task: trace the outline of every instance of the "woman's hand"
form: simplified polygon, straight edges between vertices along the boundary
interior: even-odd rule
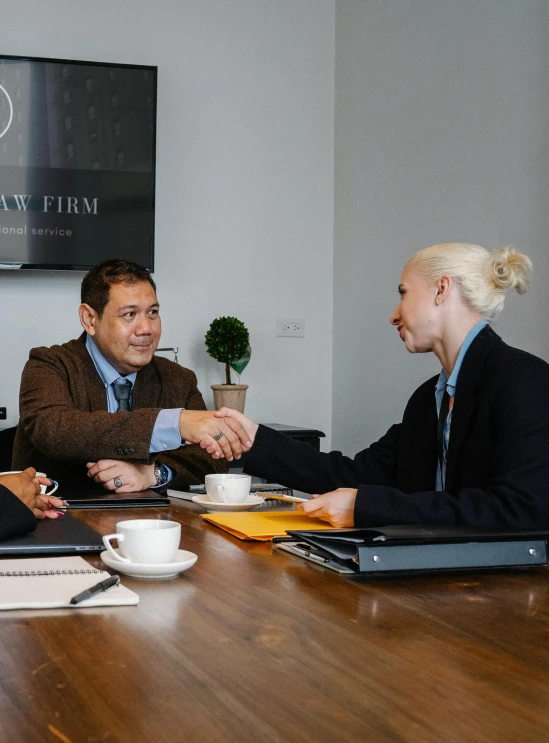
[[[36,517],[40,519],[46,518],[55,519],[60,515],[64,515],[62,511],[58,511],[57,509],[66,507],[68,504],[67,502],[54,496],[44,495],[39,495],[37,499],[37,508],[34,512]],[[45,478],[39,478],[43,480]]]
[[[34,514],[36,518],[41,519],[46,517],[51,518],[56,518],[59,514],[53,509],[62,507],[67,504],[59,499],[52,496],[44,495],[40,494],[40,486],[43,485],[49,486],[53,483],[48,479],[43,477],[36,477],[36,470],[30,467],[22,472],[0,476],[0,484],[7,488],[27,506]]]
[[[345,488],[340,488],[322,495],[314,494],[312,500],[301,503],[297,503],[296,508],[311,517],[316,517],[328,522],[335,528],[346,528],[354,526],[354,509],[357,493],[357,489]]]

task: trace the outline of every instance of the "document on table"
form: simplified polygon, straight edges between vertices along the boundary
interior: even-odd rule
[[[269,541],[275,536],[284,536],[288,530],[302,529],[307,530],[332,529],[329,524],[317,518],[312,518],[300,512],[290,511],[264,511],[262,512],[222,512],[214,514],[203,514],[202,518],[242,540],[252,540]]]

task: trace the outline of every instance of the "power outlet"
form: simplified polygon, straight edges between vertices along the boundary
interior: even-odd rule
[[[0,407],[0,420],[6,420],[7,418],[7,408],[5,407]]]
[[[277,318],[277,326],[276,335],[279,337],[305,337],[305,319],[285,318]]]

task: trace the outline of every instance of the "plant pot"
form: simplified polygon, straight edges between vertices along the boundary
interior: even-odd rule
[[[246,391],[249,385],[236,384],[232,385],[221,384],[210,386],[213,391],[214,401],[214,406],[217,410],[222,407],[226,407],[234,409],[242,413],[244,412]]]

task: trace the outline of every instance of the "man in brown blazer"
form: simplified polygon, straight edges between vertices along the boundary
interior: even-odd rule
[[[194,373],[166,359],[154,356],[162,332],[155,283],[146,269],[132,262],[115,259],[96,266],[83,278],[79,316],[85,332],[77,339],[61,345],[32,349],[22,376],[20,395],[20,421],[15,440],[12,467],[22,470],[30,465],[59,481],[76,486],[94,481],[115,492],[133,492],[169,484],[175,488],[204,481],[205,473],[227,471],[227,463],[248,449],[245,429],[235,431],[206,408]],[[194,443],[208,438],[217,448],[211,456]]]

